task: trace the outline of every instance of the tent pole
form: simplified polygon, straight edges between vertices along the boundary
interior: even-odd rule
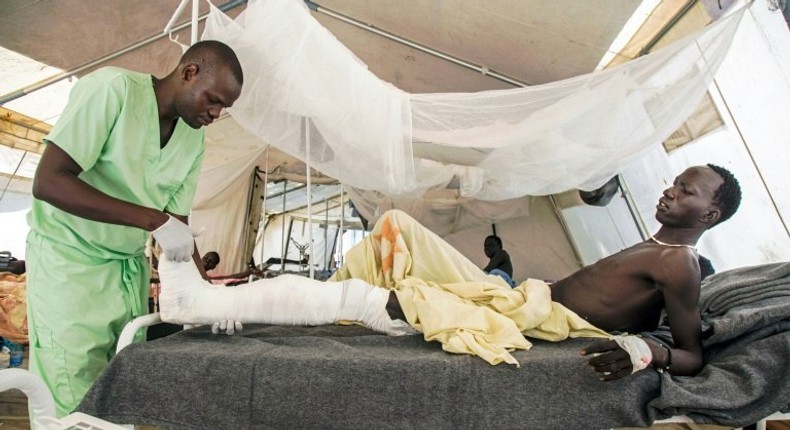
[[[568,226],[557,202],[553,195],[548,195],[551,204],[554,212],[568,240],[577,262],[580,267],[585,267],[577,244],[569,230]]]
[[[23,152],[22,156],[14,171],[9,178],[9,179],[6,185],[3,190],[2,194],[0,194],[0,201],[5,196],[6,192],[21,166],[28,152],[29,151],[23,151]]]
[[[502,74],[490,70],[484,66],[480,66],[409,40],[375,27],[371,25],[326,8],[310,0],[303,0],[309,9],[322,13],[338,20],[381,36],[418,50],[443,59],[452,63],[475,70],[485,75],[493,78],[520,87],[527,86],[530,84],[525,84]]]
[[[324,228],[325,226],[324,244],[323,248],[324,252],[323,260],[324,262],[323,269],[325,272],[328,268],[328,260],[329,262],[328,253],[329,255],[328,248],[328,228],[329,224],[328,220],[330,207],[329,206],[329,199],[327,199],[326,202],[325,219],[325,223]]]
[[[342,265],[344,254],[343,242],[344,230],[345,211],[344,194],[344,186],[341,182],[340,187],[340,200],[341,208],[340,231],[340,238],[339,242],[340,246],[340,250],[337,267],[342,267]]]
[[[163,30],[163,34],[168,35],[171,31],[175,22],[183,13],[189,0],[181,0],[181,1]]]
[[[259,264],[263,267],[264,252],[265,248],[265,233],[267,216],[266,212],[267,208],[268,182],[268,168],[269,154],[270,146],[267,146],[266,153],[265,163],[264,180],[264,185],[262,208],[262,214],[261,216],[264,220],[263,225],[260,229],[261,245]]]
[[[303,123],[305,130],[305,139],[306,157],[305,155],[306,165],[307,191],[307,203],[308,223],[309,227],[308,232],[308,242],[309,256],[308,260],[309,270],[309,278],[314,280],[314,273],[313,260],[315,256],[313,240],[313,225],[312,202],[311,171],[311,164],[310,127],[309,118],[303,118]]]
[[[191,30],[191,45],[193,45],[199,41],[198,35],[199,21],[199,0],[192,0],[192,7]]]
[[[620,173],[617,175],[618,185],[621,191],[627,207],[642,239],[646,240],[650,235],[639,210],[635,203],[632,195],[625,179]]]
[[[281,251],[280,274],[284,273],[284,268],[286,251],[287,239],[285,233],[286,202],[287,190],[286,192],[287,184],[287,180],[283,181],[282,204],[282,213],[281,244]]]
[[[249,187],[248,193],[247,206],[245,214],[245,221],[242,233],[243,237],[242,242],[243,246],[242,250],[244,259],[242,262],[244,267],[246,267],[250,256],[253,254],[251,250],[249,255],[247,252],[250,246],[250,240],[251,222],[252,224],[251,216],[253,211],[252,208],[255,203],[254,199],[255,193],[255,183],[257,179],[257,173],[253,170],[249,183],[250,189]]]

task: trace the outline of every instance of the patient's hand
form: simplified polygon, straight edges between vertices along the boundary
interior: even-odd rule
[[[222,320],[212,324],[212,333],[217,334],[221,331],[225,331],[227,335],[232,335],[236,332],[241,332],[243,329],[242,323],[237,321],[231,320]]]
[[[623,349],[613,340],[599,340],[588,345],[581,351],[581,355],[591,357],[587,362],[599,375],[599,379],[603,381],[609,381],[622,378],[631,374],[633,367],[631,359],[628,353]]]

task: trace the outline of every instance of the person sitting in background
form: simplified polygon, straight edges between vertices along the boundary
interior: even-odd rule
[[[512,279],[513,273],[513,268],[509,254],[503,248],[503,244],[501,238],[495,235],[490,235],[484,239],[484,253],[489,258],[489,262],[482,270],[491,275],[496,275],[501,277],[512,287],[516,287],[516,282]]]
[[[250,266],[248,270],[232,274],[223,275],[215,274],[213,272],[221,261],[219,254],[215,251],[210,251],[203,255],[202,259],[203,265],[208,277],[208,281],[216,285],[224,285],[231,286],[240,283],[248,282],[250,276],[263,277],[267,267],[260,269]]]

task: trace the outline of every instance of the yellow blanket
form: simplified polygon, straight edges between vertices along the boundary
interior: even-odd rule
[[[531,279],[512,289],[498,276],[488,275],[442,239],[401,211],[393,210],[383,214],[369,236],[347,253],[345,264],[335,274],[331,280],[362,279],[371,284],[394,290],[409,322],[414,328],[422,332],[426,340],[441,341],[444,351],[477,355],[491,364],[507,363],[520,365],[509,352],[517,349],[529,349],[532,345],[524,336],[554,341],[559,341],[571,337],[608,337],[607,333],[593,326],[560,304],[551,301],[549,286],[543,281]]]

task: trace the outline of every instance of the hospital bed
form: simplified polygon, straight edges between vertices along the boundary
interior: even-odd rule
[[[579,354],[587,339],[573,339],[557,343],[535,341],[532,350],[513,352],[521,367],[502,364],[494,367],[475,356],[447,354],[437,342],[427,342],[419,335],[388,337],[359,326],[288,327],[263,325],[248,325],[240,336],[211,335],[209,327],[197,327],[154,341],[128,345],[119,352],[88,393],[77,412],[116,423],[152,425],[176,429],[324,428],[404,428],[463,429],[496,427],[537,429],[546,428],[600,429],[630,426],[648,426],[655,422],[686,420],[740,427],[768,418],[788,418],[776,412],[790,412],[790,262],[724,272],[706,279],[700,303],[703,317],[705,366],[696,377],[678,377],[648,369],[623,379],[606,383],[598,381]],[[157,321],[156,313],[130,325],[129,332]],[[648,335],[666,339],[668,328],[662,327]]]

